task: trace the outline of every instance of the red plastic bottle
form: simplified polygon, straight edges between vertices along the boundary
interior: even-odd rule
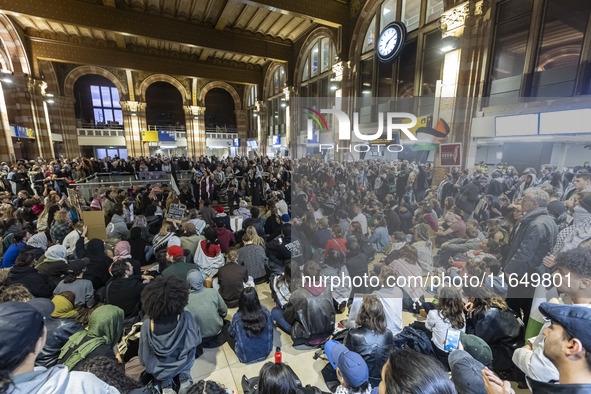
[[[275,359],[275,363],[281,363],[282,361],[282,357],[281,348],[279,347],[276,348]]]

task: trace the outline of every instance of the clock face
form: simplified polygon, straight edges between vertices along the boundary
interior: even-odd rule
[[[385,27],[380,35],[377,45],[377,53],[378,57],[381,62],[391,62],[400,54],[404,45],[406,38],[406,28],[404,24],[400,22],[392,22]]]
[[[378,46],[378,50],[380,54],[384,57],[388,57],[394,50],[398,42],[399,38],[398,31],[391,27],[384,30],[379,39]]]

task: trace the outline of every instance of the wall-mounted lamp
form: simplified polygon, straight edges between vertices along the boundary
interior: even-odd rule
[[[52,104],[56,101],[53,99],[54,95],[50,93],[46,93],[44,96],[44,101],[48,104]]]
[[[454,36],[446,36],[448,37],[444,37],[441,41],[440,50],[442,53],[446,53],[454,50],[458,48],[459,44],[459,38]]]
[[[0,77],[1,81],[7,84],[12,84],[13,82],[13,72],[9,71],[11,70],[2,69],[1,72]]]
[[[329,87],[331,91],[335,91],[339,89],[340,89],[341,85],[342,84],[338,81],[330,81],[329,83]]]

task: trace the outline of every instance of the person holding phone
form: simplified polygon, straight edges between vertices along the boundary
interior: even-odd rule
[[[438,358],[448,370],[449,366],[447,359],[450,351],[457,349],[457,340],[454,340],[455,336],[459,338],[458,331],[465,332],[466,324],[466,318],[464,312],[464,304],[461,297],[461,293],[454,287],[440,287],[438,294],[438,302],[435,308],[428,313],[425,325],[432,333],[432,341],[434,345],[433,349]],[[449,342],[446,350],[446,342]]]

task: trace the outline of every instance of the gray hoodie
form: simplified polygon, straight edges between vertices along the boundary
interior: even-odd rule
[[[118,239],[123,239],[127,236],[128,230],[127,226],[122,216],[114,214],[110,222],[106,228],[107,232],[107,236],[110,240],[111,238]]]
[[[8,392],[12,394],[39,393],[47,394],[70,394],[74,393],[81,394],[120,394],[117,389],[108,385],[91,373],[83,372],[68,372],[67,366],[61,365],[57,365],[49,369],[42,367],[36,367],[34,371],[18,375],[13,378],[15,384],[13,389]]]

